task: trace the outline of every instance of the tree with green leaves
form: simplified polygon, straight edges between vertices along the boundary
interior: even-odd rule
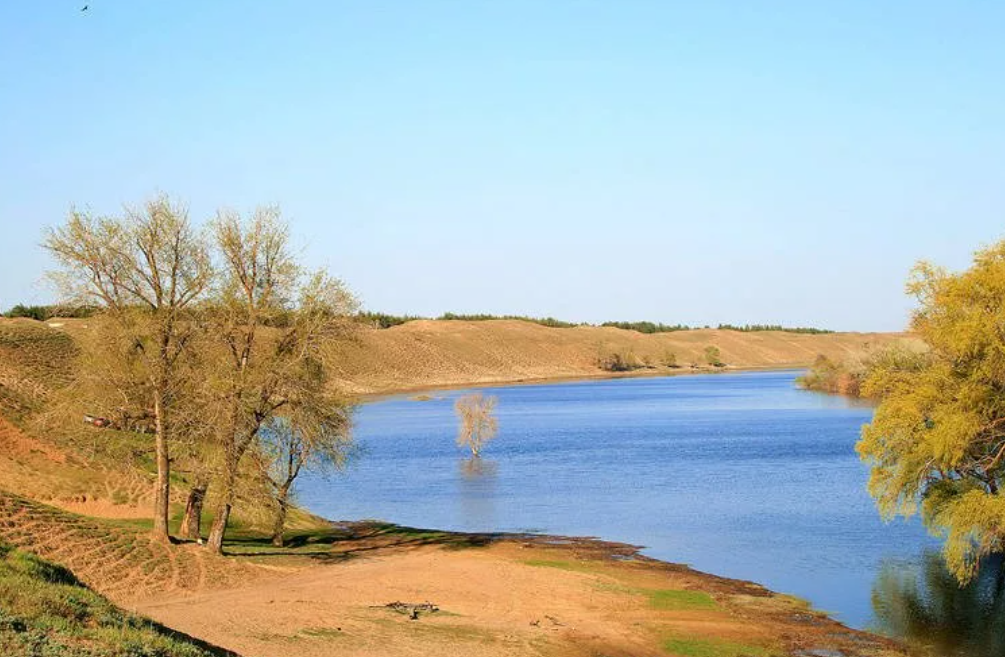
[[[222,469],[216,485],[219,496],[207,546],[220,553],[245,459],[260,444],[262,429],[282,415],[289,417],[295,431],[307,441],[316,441],[328,435],[340,436],[348,429],[341,409],[345,402],[335,393],[328,376],[337,342],[351,331],[359,304],[343,283],[321,271],[310,275],[297,264],[289,244],[288,228],[275,208],[260,208],[247,220],[232,212],[221,212],[213,227],[221,262],[219,278],[206,314],[210,328],[206,337],[206,413],[216,419],[218,445],[222,456]]]
[[[1001,496],[1005,467],[1005,241],[976,253],[971,269],[956,274],[922,261],[914,268],[907,289],[919,302],[911,323],[912,331],[928,345],[928,352],[894,351],[872,363],[862,391],[881,400],[872,422],[864,427],[857,451],[872,470],[868,487],[884,517],[919,513],[927,527],[944,538],[943,554],[950,571],[963,583],[974,577],[983,556],[1005,550],[1005,498]]]
[[[167,541],[170,495],[171,445],[184,418],[176,412],[185,382],[184,361],[198,327],[193,312],[211,283],[213,271],[203,235],[190,223],[186,209],[160,195],[138,208],[127,208],[123,216],[97,216],[73,210],[64,225],[48,231],[43,244],[63,269],[56,275],[69,302],[97,307],[110,330],[106,364],[118,367],[117,401],[136,405],[134,412],[152,417],[157,478],[155,492],[153,534]]]
[[[353,406],[348,400],[339,397],[326,380],[317,385],[303,388],[310,399],[301,398],[291,412],[271,422],[262,440],[259,454],[261,471],[268,487],[274,508],[272,544],[282,548],[289,507],[293,499],[293,485],[300,474],[306,470],[322,473],[330,473],[343,469],[355,448],[351,431]]]

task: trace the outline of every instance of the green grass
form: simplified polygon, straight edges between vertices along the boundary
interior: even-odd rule
[[[713,609],[719,607],[714,598],[707,593],[700,591],[677,589],[654,589],[606,583],[597,584],[599,589],[634,595],[645,596],[649,607],[654,609],[669,610]],[[565,560],[551,560],[534,559],[522,561],[527,566],[553,568],[567,571],[594,574],[604,573],[603,567],[599,564],[588,562],[580,562]]]
[[[718,608],[718,604],[710,594],[700,591],[677,589],[655,589],[640,587],[623,586],[619,584],[600,583],[598,589],[645,597],[650,608],[662,610],[705,610]]]
[[[323,627],[310,627],[302,630],[301,633],[312,638],[341,638],[347,636],[339,628]]]
[[[679,657],[770,657],[778,653],[762,646],[746,644],[714,639],[707,639],[672,637],[664,641],[663,646],[664,651]]]
[[[0,545],[0,655],[37,655],[41,657],[207,657],[233,654],[197,641],[144,618],[127,613],[79,582],[69,570],[8,546]]]
[[[554,560],[533,559],[523,561],[523,564],[534,567],[541,567],[552,568],[574,572],[591,573],[598,573],[602,570],[598,565],[587,562],[578,562],[566,560]]]
[[[656,589],[652,590],[642,590],[644,595],[648,596],[648,603],[651,608],[666,610],[714,609],[718,606],[715,600],[707,593],[699,591],[670,589]]]

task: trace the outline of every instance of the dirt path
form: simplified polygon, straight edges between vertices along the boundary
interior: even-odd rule
[[[251,657],[354,655],[364,656],[461,655],[477,657],[495,655],[591,655],[626,656],[681,654],[720,655],[790,655],[802,650],[834,650],[833,655],[901,655],[890,643],[847,629],[784,596],[775,596],[755,585],[708,576],[680,567],[644,559],[615,560],[602,549],[584,549],[588,542],[570,546],[506,540],[481,548],[447,549],[433,545],[373,550],[333,565],[305,565],[296,572],[238,588],[173,597],[144,599],[132,605],[140,612],[171,627]],[[442,610],[413,620],[383,606],[394,601],[435,603]]]

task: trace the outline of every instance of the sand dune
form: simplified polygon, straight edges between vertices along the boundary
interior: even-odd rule
[[[841,333],[817,335],[770,331],[752,332],[706,329],[647,335],[622,329],[594,327],[552,328],[518,320],[466,321],[417,320],[388,329],[365,330],[357,343],[342,349],[341,382],[352,392],[367,394],[461,385],[600,376],[608,375],[597,366],[597,355],[613,351],[628,352],[659,365],[667,351],[673,352],[685,372],[691,362],[704,363],[703,350],[711,344],[719,348],[723,362],[738,368],[806,366],[820,353],[836,359],[862,356],[878,346],[911,337],[895,333]],[[669,372],[665,367],[641,372]]]

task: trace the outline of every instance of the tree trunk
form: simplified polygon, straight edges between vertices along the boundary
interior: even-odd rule
[[[216,512],[207,542],[209,549],[218,554],[223,554],[223,542],[233,502],[236,479],[236,465],[232,456],[225,466],[226,470],[222,484],[220,501],[217,507]]]
[[[282,547],[284,543],[283,537],[288,510],[288,501],[290,484],[286,483],[279,489],[276,500],[278,505],[276,512],[273,529],[272,544],[277,547]]]
[[[201,538],[201,518],[206,494],[208,486],[208,482],[201,478],[196,480],[189,494],[184,517],[179,531],[179,535],[184,538],[193,539],[197,539]]]
[[[154,537],[169,542],[170,466],[167,435],[167,424],[165,420],[165,412],[163,394],[162,389],[154,392],[154,401],[157,477],[154,505],[153,530]]]
[[[224,536],[232,507],[231,503],[225,501],[221,501],[217,508],[216,513],[207,542],[209,549],[217,554],[223,554],[222,548]]]

